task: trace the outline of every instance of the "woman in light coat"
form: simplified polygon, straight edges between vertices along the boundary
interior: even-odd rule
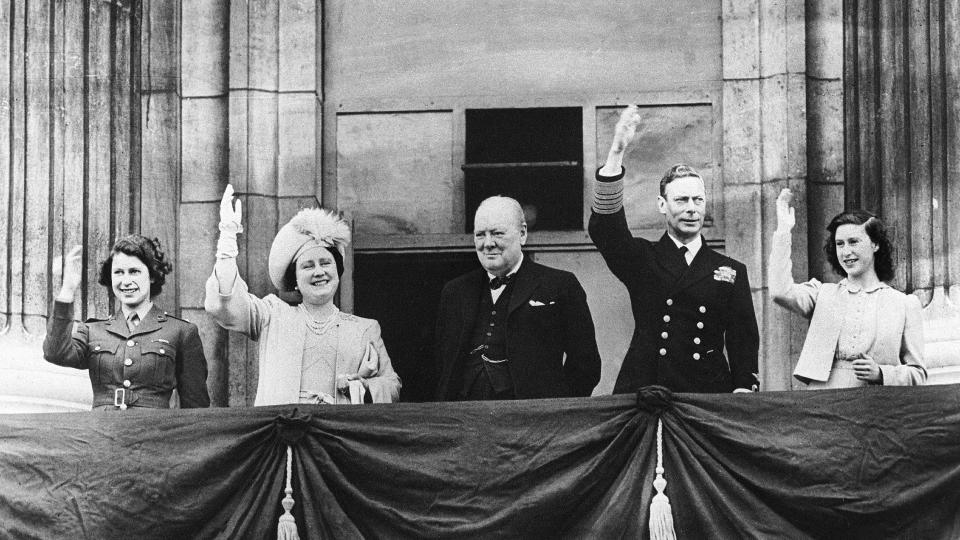
[[[233,202],[233,188],[227,185],[220,207],[220,233],[214,270],[206,284],[205,309],[226,329],[241,332],[259,343],[259,380],[255,405],[302,403],[358,403],[369,401],[376,403],[397,401],[401,384],[382,342],[379,324],[374,320],[343,313],[333,302],[343,271],[343,256],[350,234],[347,224],[333,213],[320,209],[303,209],[279,231],[271,247],[268,263],[270,279],[282,295],[295,297],[291,304],[273,294],[260,298],[248,292],[247,283],[238,275],[236,234],[242,232],[240,201]]]
[[[795,223],[794,210],[789,205],[791,195],[789,189],[783,189],[777,200],[778,229],[774,234],[768,267],[768,287],[775,303],[810,319],[810,324],[794,377],[808,384],[809,389],[853,387],[871,385],[921,385],[927,376],[923,361],[923,334],[920,302],[916,296],[904,294],[887,284],[894,276],[892,247],[881,220],[869,212],[860,210],[844,212],[833,218],[827,228],[831,236],[823,249],[833,269],[844,278],[838,283],[822,283],[815,279],[799,284],[792,282],[791,231]]]

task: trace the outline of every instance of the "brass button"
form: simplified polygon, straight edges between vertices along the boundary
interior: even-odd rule
[[[672,306],[673,304],[673,300],[671,299],[667,299],[666,301],[666,305],[668,306]]]
[[[663,321],[666,322],[670,322],[671,319],[669,315],[664,315],[663,317]]]
[[[704,326],[703,322],[698,322],[697,324],[697,328],[699,329],[703,329],[704,327]]]
[[[128,340],[127,342],[127,346],[129,347],[133,347],[135,344],[136,343],[132,340]]]
[[[706,307],[704,306],[700,306],[699,308],[699,312],[702,313],[706,313]]]
[[[661,334],[661,338],[663,339],[667,339],[668,337],[668,333],[666,332],[662,332]]]
[[[692,356],[694,360],[700,360],[701,357],[699,353],[694,353]]]
[[[120,411],[121,410],[125,410],[128,408],[127,404],[123,403],[119,406]]]
[[[659,350],[659,354],[662,356],[666,356],[667,352],[668,351],[664,348],[662,348]]]
[[[124,365],[127,366],[131,366],[133,363],[132,359],[128,358],[124,360]]]
[[[160,348],[159,351],[160,354],[165,354],[165,350],[164,348]]]
[[[693,340],[694,344],[700,345],[701,341],[699,337],[695,337]]]
[[[128,388],[131,386],[131,382],[128,380],[124,380],[123,382],[123,386],[126,388]]]

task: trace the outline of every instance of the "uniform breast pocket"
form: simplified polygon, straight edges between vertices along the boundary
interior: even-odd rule
[[[89,348],[89,359],[88,366],[92,373],[92,378],[102,384],[106,384],[120,380],[121,376],[122,365],[121,361],[116,358],[116,352],[119,347],[119,343],[99,342],[90,342],[88,346]]]
[[[172,387],[176,384],[175,374],[177,351],[175,345],[162,341],[152,340],[142,344],[142,384]]]

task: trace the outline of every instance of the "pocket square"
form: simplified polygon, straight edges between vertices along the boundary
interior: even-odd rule
[[[529,300],[529,305],[535,307],[547,305],[542,302],[535,300],[531,300],[533,299]]]
[[[714,271],[714,279],[718,281],[725,281],[731,283],[735,283],[736,275],[736,270],[735,270],[728,266],[721,266]]]

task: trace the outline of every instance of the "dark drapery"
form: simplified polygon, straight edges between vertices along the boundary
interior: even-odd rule
[[[645,537],[654,472],[656,417],[663,417],[665,477],[679,538],[958,538],[960,532],[960,386],[721,395],[677,395],[662,404],[647,398],[640,408],[634,396],[514,402],[277,407],[238,409],[103,412],[0,416],[0,536],[19,538],[275,538],[285,478],[285,444],[294,445],[294,512],[302,538],[626,538]]]

